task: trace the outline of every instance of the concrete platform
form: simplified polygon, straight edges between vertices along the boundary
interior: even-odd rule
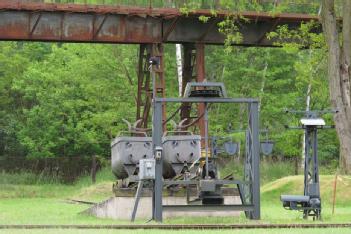
[[[134,204],[134,197],[120,196],[122,197],[113,197],[84,211],[84,213],[92,215],[101,218],[108,218],[122,220],[130,220],[132,211]],[[241,211],[227,211],[229,210],[221,211],[199,211],[201,210],[183,212],[185,211],[167,211],[169,210],[163,212],[163,218],[182,217],[205,217],[212,216],[218,217],[231,216],[235,217],[239,216]],[[152,201],[150,196],[143,196],[140,200],[136,217],[138,219],[147,219],[151,218],[152,205]],[[186,198],[177,196],[165,196],[163,199],[163,205],[186,205]],[[239,196],[224,196],[224,205],[240,205],[241,201]],[[195,197],[191,197],[191,199],[195,199]]]

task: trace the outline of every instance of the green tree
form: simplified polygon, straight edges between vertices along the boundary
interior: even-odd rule
[[[23,75],[14,80],[13,89],[21,94],[22,102],[26,104],[22,110],[23,120],[17,135],[21,142],[28,150],[30,157],[70,156],[100,154],[108,155],[109,143],[117,132],[118,128],[114,127],[115,123],[133,112],[133,101],[130,97],[133,90],[125,77],[123,65],[130,63],[127,50],[123,47],[97,45],[93,46],[87,45],[64,45],[59,47],[53,44],[51,54],[43,61],[32,63]]]

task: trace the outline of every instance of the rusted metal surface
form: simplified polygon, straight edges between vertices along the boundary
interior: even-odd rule
[[[142,119],[138,127],[147,128],[148,123],[148,119],[151,106],[152,92],[150,85],[150,73],[148,70],[148,61],[151,56],[152,44],[141,44],[139,49],[138,72],[138,82],[137,97],[136,120]]]
[[[160,63],[159,67],[156,70],[156,95],[159,97],[165,97],[165,90],[164,71],[163,48],[163,44],[141,44],[139,50],[138,73],[138,78],[137,101],[136,120],[142,119],[138,127],[148,129],[148,122],[150,114],[152,98],[153,93],[152,90],[152,83],[149,70],[149,63],[150,57],[159,57]],[[166,109],[163,105],[163,120],[167,119],[166,118]]]
[[[183,49],[183,63],[182,90],[182,96],[184,95],[185,89],[188,82],[191,82],[194,77],[193,73],[195,60],[196,60],[195,53],[195,49],[194,44],[184,44],[182,45]],[[190,115],[191,113],[191,103],[182,103],[181,106],[181,110],[180,115],[182,120],[187,118],[187,121],[183,124],[188,125],[191,121]]]
[[[139,57],[137,107],[136,119],[143,119],[139,127],[147,128],[148,119],[151,107],[152,93],[148,68],[148,59],[152,56],[160,56],[161,65],[157,71],[156,87],[158,96],[165,96],[163,53],[162,43],[182,43],[184,47],[184,67],[183,90],[188,82],[194,78],[193,72],[196,71],[197,81],[203,81],[205,77],[204,44],[223,44],[226,36],[219,32],[218,23],[227,17],[237,18],[239,16],[225,11],[217,11],[215,17],[210,10],[201,10],[191,11],[186,16],[177,9],[171,8],[152,8],[98,5],[61,4],[25,2],[13,0],[0,0],[0,40],[15,40],[61,42],[110,43],[132,43],[141,44]],[[274,30],[280,25],[286,24],[291,28],[296,28],[303,22],[313,20],[317,21],[319,17],[302,14],[282,14],[272,15],[267,13],[249,12],[241,12],[240,16],[246,20],[239,20],[237,24],[242,35],[243,39],[238,45],[249,46],[272,46],[273,42],[266,37],[267,33]],[[181,111],[181,117],[190,119],[191,104],[183,104]],[[198,122],[201,135],[204,136],[204,121],[201,117]],[[209,17],[208,22],[202,22],[198,19],[201,15]],[[200,104],[198,110],[198,116],[202,115],[204,106]],[[163,119],[166,120],[165,107],[163,107]]]
[[[152,8],[111,5],[90,5],[80,4],[58,3],[27,2],[23,2],[22,0],[0,0],[0,8],[4,10],[18,10],[53,11],[57,12],[59,11],[72,13],[73,12],[82,13],[115,14],[119,14],[153,16],[170,17],[183,16],[179,9],[173,8]],[[258,20],[263,19],[271,19],[277,17],[292,21],[299,19],[306,21],[313,20],[318,20],[318,16],[295,13],[288,13],[276,14],[275,17],[270,13],[264,12],[243,12],[239,14],[245,18]],[[213,16],[213,13],[209,10],[203,9],[188,11],[188,16],[198,16],[202,15],[207,16]],[[215,13],[217,17],[223,17],[231,14],[227,11],[221,10]]]
[[[152,56],[157,57],[158,57],[160,62],[159,66],[155,70],[157,75],[156,76],[155,84],[156,90],[156,96],[165,98],[166,97],[165,92],[165,88],[164,69],[164,49],[163,44],[159,43],[161,44],[153,44],[153,51]],[[166,103],[163,103],[162,108],[162,122],[164,123],[166,120]],[[163,130],[165,130],[166,126],[164,124],[163,126]]]
[[[112,43],[159,43],[190,43],[223,44],[225,36],[218,31],[218,23],[227,16],[236,17],[231,13],[220,10],[214,18],[210,10],[199,10],[191,12],[187,15],[182,14],[178,9],[168,8],[152,8],[71,4],[33,3],[28,3],[10,0],[0,0],[0,40],[56,41],[61,42],[89,42]],[[301,14],[278,14],[273,16],[267,13],[249,12],[243,12],[239,14],[249,21],[242,21],[238,24],[244,39],[238,45],[251,46],[272,46],[272,41],[267,39],[266,34],[280,25],[287,24],[292,28],[296,28],[303,22],[315,20],[319,17]],[[198,19],[201,15],[210,17],[206,24]]]
[[[188,82],[195,80],[198,82],[203,82],[205,79],[205,45],[201,43],[195,44],[183,44],[183,49],[184,59],[183,66],[182,89],[182,94],[184,94],[185,88]],[[204,109],[205,107],[203,103],[199,103],[197,107],[197,115],[196,122],[202,138],[202,145],[205,145],[203,140],[205,136],[205,121],[203,117],[204,113]],[[191,118],[191,111],[192,103],[182,103],[180,117],[181,115],[181,119],[189,119],[183,124],[186,126],[190,126]]]
[[[204,82],[205,80],[205,45],[203,44],[196,44],[196,81],[199,82]],[[207,124],[203,115],[204,115],[205,111],[205,104],[203,103],[199,103],[197,113],[198,111],[198,116],[203,116],[198,120],[198,125],[200,133],[202,140],[202,146],[206,145],[205,144],[206,138],[205,140],[206,135],[205,128],[205,124]]]

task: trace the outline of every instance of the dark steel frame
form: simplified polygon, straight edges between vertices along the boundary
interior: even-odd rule
[[[317,132],[318,126],[305,126],[305,149],[304,182],[304,195],[309,196],[313,194],[310,194],[311,186],[314,186],[316,191],[315,190],[313,196],[318,196],[319,200],[320,198],[319,174],[318,161],[318,143]],[[305,209],[303,216],[306,220],[312,211],[318,220],[321,216],[321,207],[319,208],[309,209]]]
[[[292,210],[298,210],[303,211],[303,218],[307,220],[309,216],[313,216],[314,219],[321,220],[321,211],[322,209],[321,204],[318,206],[311,206],[310,201],[312,199],[318,199],[321,203],[320,190],[319,178],[318,155],[318,142],[317,133],[318,129],[329,129],[333,126],[320,126],[314,125],[304,126],[304,125],[300,127],[289,127],[289,129],[303,129],[305,137],[305,146],[304,150],[305,154],[304,165],[304,196],[308,197],[309,200],[307,201],[300,200],[299,195],[292,201],[286,201],[285,198],[281,197],[283,204],[284,208],[288,208]],[[295,197],[295,195],[291,195],[290,197]]]
[[[313,216],[313,219],[321,220],[321,212],[322,208],[321,203],[320,188],[319,177],[318,154],[318,129],[333,129],[335,126],[329,126],[314,124],[305,125],[302,122],[302,126],[296,127],[291,127],[287,126],[288,129],[303,129],[305,137],[305,146],[304,150],[305,154],[304,167],[304,195],[310,199],[307,203],[298,199],[294,201],[289,201],[285,204],[286,200],[282,197],[283,206],[289,205],[291,210],[299,210],[303,211],[303,218],[306,219],[310,216]],[[335,110],[311,111],[312,110],[304,111],[292,111],[286,110],[286,113],[303,114],[305,119],[319,119],[319,115],[327,113],[336,113],[339,111]],[[319,205],[311,205],[310,201],[313,199],[318,199],[320,203]],[[294,195],[289,196],[293,197]]]
[[[249,119],[247,139],[247,146],[245,163],[244,168],[244,181],[231,181],[232,184],[237,184],[240,188],[241,194],[240,194],[243,204],[234,206],[218,205],[214,206],[209,205],[185,206],[163,206],[162,201],[162,193],[164,182],[162,177],[163,167],[163,155],[158,159],[156,161],[156,177],[153,192],[153,213],[152,218],[158,222],[162,222],[163,218],[163,208],[167,209],[171,208],[181,210],[197,209],[214,210],[238,210],[245,211],[247,217],[251,219],[260,219],[260,183],[259,166],[260,162],[259,127],[259,116],[258,105],[259,101],[257,99],[245,98],[201,98],[155,98],[153,101],[153,118],[152,137],[154,154],[156,155],[156,150],[162,148],[162,137],[163,133],[162,124],[162,106],[167,103],[234,103],[246,103],[248,106]],[[194,183],[190,180],[188,184]],[[188,182],[186,181],[182,181],[183,184]]]

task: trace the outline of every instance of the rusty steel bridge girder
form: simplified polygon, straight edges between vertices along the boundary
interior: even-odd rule
[[[151,8],[73,4],[34,3],[22,2],[14,0],[1,0],[0,5],[0,40],[17,40],[63,42],[132,43],[138,44],[163,43],[191,43],[214,44],[223,44],[226,36],[219,32],[218,23],[229,16],[236,17],[231,13],[220,11],[214,17],[210,10],[199,10],[191,12],[187,15],[182,14],[178,9],[164,8]],[[244,39],[237,45],[248,46],[272,46],[273,42],[266,37],[267,33],[274,30],[277,26],[286,24],[291,28],[298,28],[302,22],[313,20],[317,21],[319,17],[302,14],[283,14],[271,15],[267,13],[249,12],[243,12],[239,14],[246,19],[238,22],[239,29]],[[199,18],[201,15],[210,17],[207,22],[201,22]]]

